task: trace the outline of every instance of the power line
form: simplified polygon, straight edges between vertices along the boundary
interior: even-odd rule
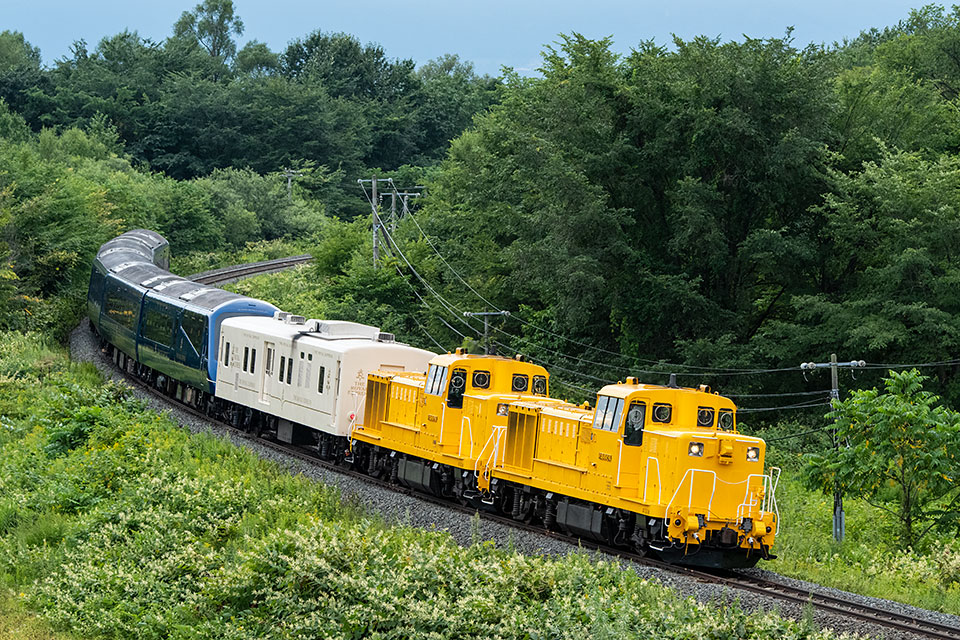
[[[737,375],[746,375],[787,371],[794,370],[794,368],[768,369],[759,369],[708,367],[671,363],[625,355],[582,342],[544,328],[525,320],[521,316],[514,314],[518,322],[535,330],[585,348],[616,357],[660,366],[666,368],[690,369],[702,373],[678,373],[678,376]],[[415,216],[411,215],[407,217],[412,221],[429,246],[442,262],[465,287],[482,301],[490,307],[498,311],[503,311],[470,285],[456,269],[450,264],[433,243],[418,222]],[[655,371],[628,369],[624,367],[618,367],[608,364],[590,363],[610,368],[615,368],[628,373],[669,373],[665,371]],[[500,331],[512,337],[518,337],[501,330]]]
[[[731,398],[752,398],[775,397],[782,397],[805,396],[830,393],[829,388],[824,390],[800,392],[782,393],[771,393],[749,394],[729,394],[723,393],[724,397]]]

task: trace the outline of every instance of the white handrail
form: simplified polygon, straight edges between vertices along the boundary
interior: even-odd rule
[[[712,502],[715,494],[717,477],[716,472],[711,470],[688,468],[676,489],[664,513],[664,517],[668,518],[674,501],[689,476],[690,484],[687,509],[690,510],[692,503],[692,497],[695,473],[699,472],[708,474],[712,476],[713,482],[707,510],[707,514],[712,514]]]

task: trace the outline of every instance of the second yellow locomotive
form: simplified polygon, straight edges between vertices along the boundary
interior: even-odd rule
[[[580,537],[655,554],[668,561],[701,566],[745,567],[769,556],[779,525],[774,491],[780,470],[764,471],[764,440],[737,433],[735,404],[705,387],[680,389],[672,379],[668,386],[639,384],[635,378],[600,388],[594,408],[549,398],[549,375],[544,368],[518,359],[457,353],[434,357],[426,374],[382,371],[369,374],[364,423],[354,429],[351,439],[356,463],[373,475],[388,476],[410,487],[495,510],[519,520],[535,521]]]

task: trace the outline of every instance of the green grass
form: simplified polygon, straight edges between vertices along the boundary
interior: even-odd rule
[[[72,640],[75,636],[68,633],[54,631],[47,622],[28,610],[23,601],[26,594],[20,594],[0,589],[0,640]]]
[[[777,496],[781,514],[782,529],[775,548],[778,559],[763,566],[768,569],[789,576],[865,595],[891,599],[921,607],[960,615],[960,544],[947,538],[932,541],[930,553],[906,552],[895,548],[895,531],[878,510],[859,500],[848,499],[844,501],[846,516],[846,537],[842,543],[834,542],[832,535],[833,498],[804,488],[798,479],[796,471],[786,470]]]
[[[88,367],[74,365],[35,338],[0,333],[0,371],[17,371],[0,379],[0,585],[20,595],[1,617],[34,625],[24,606],[43,616],[36,637],[46,637],[46,623],[84,637],[115,638],[444,638],[585,637],[732,638],[834,638],[834,634],[769,614],[747,614],[735,606],[720,608],[677,599],[672,591],[642,579],[614,562],[598,562],[581,553],[555,559],[525,556],[481,542],[461,548],[447,534],[385,524],[334,492],[209,435],[192,435],[130,399],[122,388],[95,378]],[[37,366],[22,366],[28,352]]]

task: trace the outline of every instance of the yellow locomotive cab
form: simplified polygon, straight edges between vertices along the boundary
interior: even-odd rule
[[[606,543],[650,551],[672,561],[711,566],[748,566],[769,555],[778,527],[775,493],[779,470],[764,473],[764,441],[737,433],[735,404],[703,387],[695,389],[641,384],[634,378],[600,389],[595,407],[575,405],[548,397],[548,374],[542,367],[516,359],[458,353],[434,357],[426,374],[378,372],[369,375],[365,425],[358,425],[352,436],[358,463],[375,475],[388,475],[404,485],[500,511],[517,519],[542,521],[545,526]]]

